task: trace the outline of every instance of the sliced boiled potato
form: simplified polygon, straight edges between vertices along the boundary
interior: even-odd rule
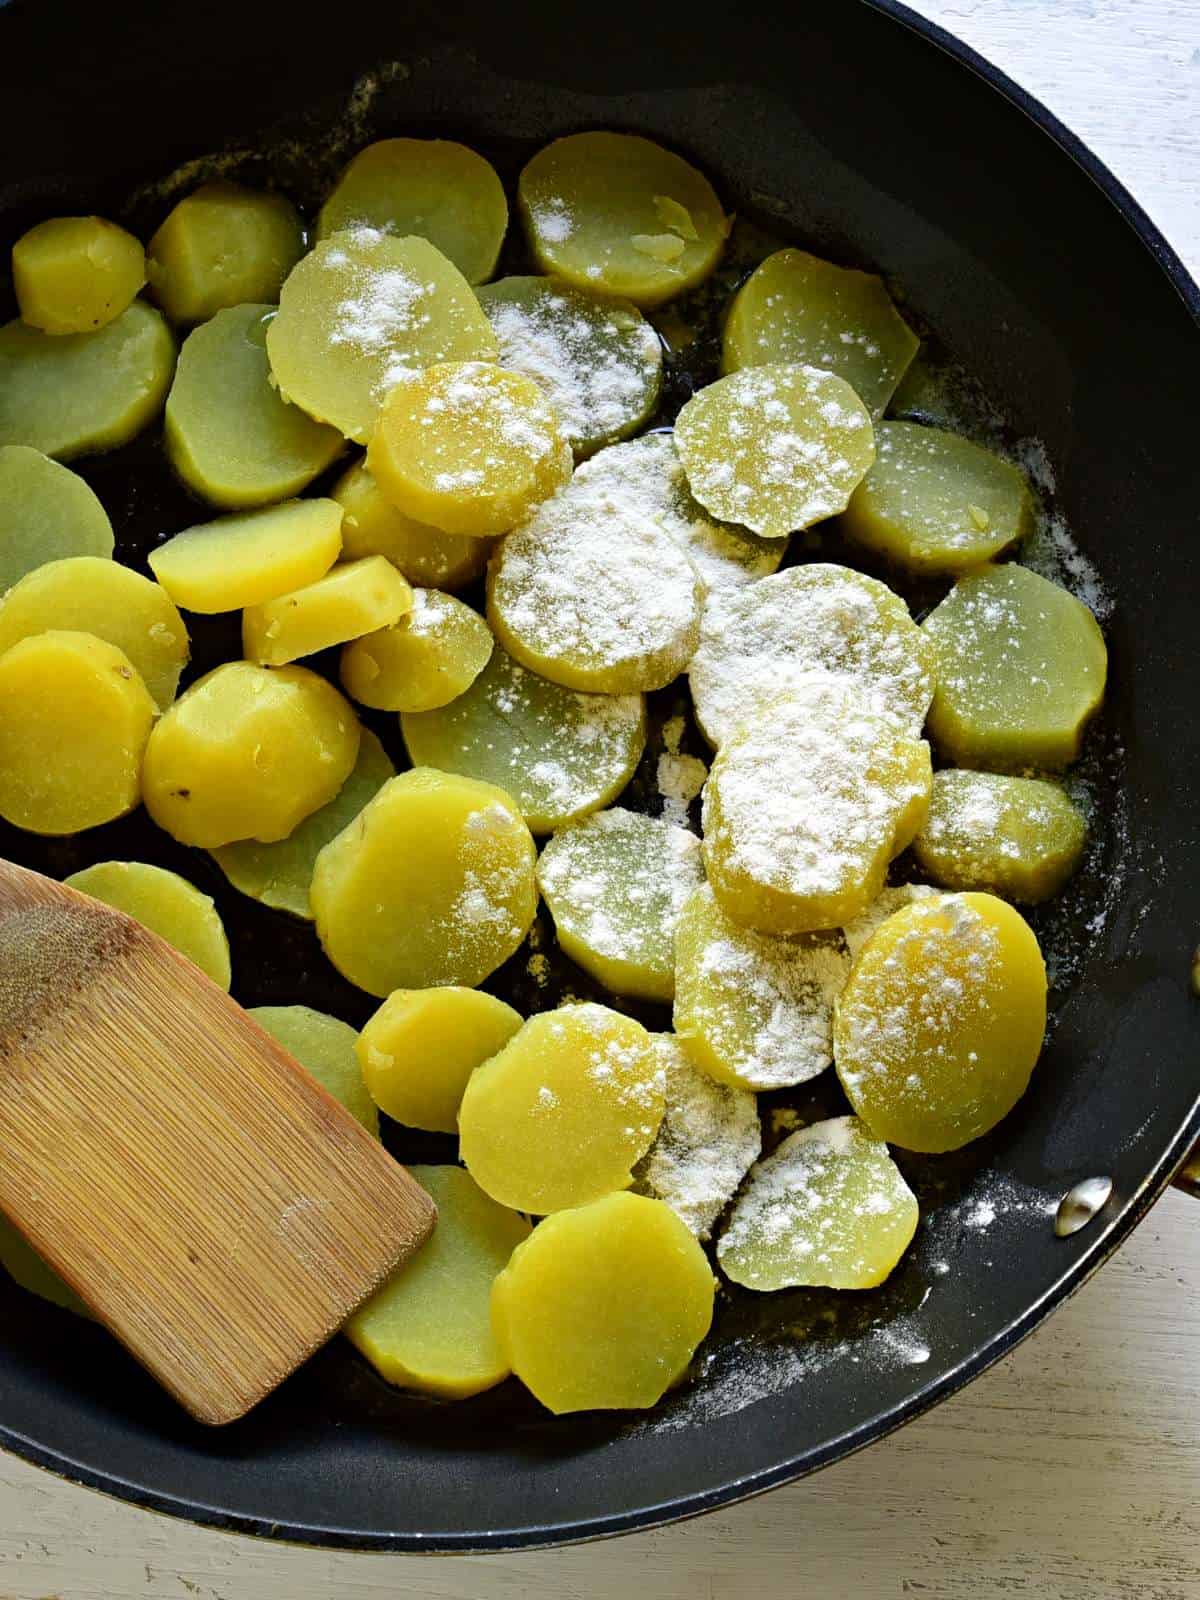
[[[202,613],[214,613],[256,605],[317,580],[329,570],[340,552],[342,509],[334,500],[313,498],[219,518],[176,534],[148,556],[152,571],[174,601],[184,609]]]
[[[344,557],[351,560],[371,555],[384,555],[412,585],[456,592],[482,575],[491,546],[488,540],[447,533],[409,519],[386,500],[362,460],[346,472],[330,490],[330,494],[343,508],[342,536]]]
[[[377,709],[418,714],[445,706],[463,694],[487,666],[495,642],[482,616],[450,595],[419,588],[412,591],[412,607],[396,624],[348,643],[341,656],[340,673],[344,689],[359,703]]]
[[[303,224],[295,207],[284,196],[256,191],[227,182],[211,182],[202,185],[177,203],[152,237],[148,246],[147,272],[152,293],[172,321],[188,325],[206,320],[224,309],[247,303],[276,303],[285,279],[305,249]]]
[[[134,861],[106,861],[84,869],[63,880],[66,885],[120,910],[163,938],[227,992],[231,986],[230,945],[214,901],[177,873],[147,863]]]
[[[48,562],[78,556],[106,559],[113,556],[114,538],[111,523],[99,499],[80,476],[25,444],[0,446],[0,595],[36,568]]]
[[[147,279],[145,256],[140,242],[120,226],[96,216],[51,218],[36,225],[18,239],[12,250],[13,284],[23,322],[54,336],[91,332],[108,324],[128,307]]]
[[[367,1089],[356,1051],[357,1034],[350,1025],[339,1019],[306,1006],[298,1005],[250,1007],[247,1014],[269,1033],[341,1104],[373,1135],[379,1136],[378,1111]]]
[[[264,665],[279,666],[395,625],[412,607],[413,592],[407,581],[383,556],[376,556],[339,564],[309,584],[244,609],[242,623],[243,652],[246,658]]]

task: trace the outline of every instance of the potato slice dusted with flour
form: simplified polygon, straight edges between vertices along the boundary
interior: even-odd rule
[[[929,815],[913,842],[914,854],[922,869],[938,883],[952,890],[986,889],[1019,902],[1038,903],[1059,892],[1077,867],[1086,841],[1087,827],[1084,815],[1060,786],[1048,780],[948,769],[934,773]]]
[[[377,709],[421,714],[447,705],[466,691],[483,670],[491,657],[494,641],[484,619],[466,604],[437,590],[413,589],[411,610],[394,625],[355,640],[343,650],[339,672],[345,690],[359,703]]]
[[[936,898],[940,891],[929,885],[917,883],[907,883],[884,888],[863,912],[845,924],[842,932],[851,960],[855,960],[874,932],[895,912],[919,900]]]

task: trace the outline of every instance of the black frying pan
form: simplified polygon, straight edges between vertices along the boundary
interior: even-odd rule
[[[1145,216],[1099,163],[1035,103],[967,50],[891,1],[729,8],[706,22],[699,7],[660,3],[636,13],[507,3],[356,4],[343,20],[272,3],[16,0],[0,5],[0,248],[31,222],[69,207],[125,216],[145,232],[166,210],[161,195],[128,204],[137,184],[231,143],[243,152],[233,169],[250,182],[273,178],[310,204],[349,148],[388,131],[447,132],[479,144],[510,177],[536,143],[557,132],[600,124],[646,131],[692,155],[741,211],[835,258],[886,270],[906,288],[909,308],[1001,403],[1013,436],[1039,436],[1058,472],[1058,502],[1118,600],[1109,624],[1112,696],[1088,756],[1098,798],[1093,850],[1076,891],[1039,926],[1052,949],[1085,953],[1058,968],[1053,1036],[1026,1100],[992,1137],[956,1157],[906,1164],[928,1219],[914,1252],[882,1290],[841,1298],[810,1291],[723,1300],[711,1355],[655,1416],[549,1418],[512,1384],[458,1406],[430,1405],[388,1389],[338,1340],[244,1423],[216,1433],[193,1426],[105,1336],[0,1282],[0,1438],[11,1449],[70,1478],[212,1525],[330,1545],[436,1551],[523,1546],[632,1529],[703,1510],[796,1477],[876,1438],[974,1376],[1023,1336],[1098,1265],[1150,1206],[1200,1132],[1200,1024],[1187,983],[1200,881],[1193,806],[1200,795],[1194,644],[1199,587],[1193,543],[1200,489],[1194,436],[1200,293]],[[81,842],[39,843],[0,829],[0,853],[60,875],[89,859],[135,854],[180,866],[220,896],[246,1001],[308,1001],[360,1020],[370,1005],[332,977],[310,936],[228,893],[208,864],[130,818]],[[121,457],[86,465],[134,563],[157,538],[198,517],[166,476],[153,439]],[[1113,1200],[1082,1233],[1056,1239],[1047,1210],[1079,1178],[1110,1175]],[[367,107],[347,148],[330,135],[358,74],[381,61],[403,61]],[[446,1141],[398,1143],[408,1158],[450,1158]],[[198,655],[236,649],[209,630]],[[497,985],[522,1000],[519,963]]]

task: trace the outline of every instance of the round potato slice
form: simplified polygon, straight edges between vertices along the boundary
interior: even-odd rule
[[[323,849],[317,861],[310,894],[318,934],[329,959],[350,982],[381,999],[397,988],[421,988],[445,984],[478,985],[515,952],[527,933],[536,912],[535,845],[510,796],[494,786],[420,767],[387,782],[348,828]]]
[[[662,379],[662,346],[655,331],[630,301],[584,293],[546,277],[508,277],[479,290],[479,299],[497,338],[501,365],[531,379],[543,390],[577,459],[590,455],[603,445],[628,436],[644,424],[656,406]]]
[[[865,910],[845,924],[842,933],[851,961],[856,959],[874,932],[895,912],[919,900],[938,897],[940,891],[933,886],[917,883],[908,883],[885,887]]]
[[[682,1375],[711,1324],[715,1284],[703,1251],[686,1226],[663,1201],[618,1192],[546,1219],[516,1251],[492,1289],[492,1319],[497,1338],[514,1372],[548,1410],[560,1414],[583,1410],[651,1407]]]
[[[54,336],[91,332],[109,323],[129,306],[146,281],[146,263],[141,243],[118,225],[95,216],[53,218],[36,225],[20,237],[12,249],[13,282],[22,321]]]
[[[481,283],[493,274],[507,228],[508,210],[503,187],[494,169],[482,156],[458,142],[432,139],[392,138],[371,144],[357,154],[347,166],[317,216],[317,238],[365,225],[399,237],[417,235],[427,240],[454,264],[470,284]]]
[[[83,478],[29,446],[0,446],[0,595],[33,570],[48,562],[78,556],[111,559],[114,547],[113,529],[103,506]]]
[[[351,1026],[339,1019],[303,1005],[250,1007],[247,1014],[269,1033],[353,1116],[374,1136],[379,1137],[378,1111],[366,1087],[356,1051],[357,1034]]]
[[[36,568],[11,589],[0,604],[0,653],[25,638],[56,628],[92,634],[117,647],[128,657],[160,710],[165,710],[175,698],[180,675],[189,658],[189,639],[185,624],[164,588],[113,560],[80,555],[49,562]]]
[[[664,1113],[663,1076],[648,1035],[638,1022],[599,1004],[568,1005],[529,1018],[503,1049],[470,1074],[459,1109],[460,1155],[474,1178],[494,1199],[534,1215],[578,1206],[631,1182],[633,1166],[650,1146]]]
[[[575,134],[556,140],[533,157],[521,173],[518,188],[519,206],[531,249],[540,267],[583,290],[623,296],[642,308],[658,305],[701,282],[713,270],[723,250],[729,224],[710,182],[681,157],[640,136],[599,131]]]
[[[231,986],[230,946],[214,901],[177,873],[143,862],[108,861],[83,869],[64,880],[66,885],[120,910],[163,938],[228,993]]]
[[[864,946],[838,1003],[835,1024],[835,1053],[838,1075],[854,1110],[876,1137],[912,1150],[937,1153],[959,1148],[990,1130],[1010,1111],[1025,1091],[1042,1046],[1046,1017],[1046,974],[1036,937],[1017,911],[992,895],[971,893],[919,900],[889,917]]]
[[[362,1073],[374,1102],[390,1117],[407,1126],[448,1133],[458,1132],[458,1112],[467,1082],[474,1070],[500,1051],[523,1025],[521,1015],[502,1001],[482,991],[458,986],[441,986],[418,990],[396,990],[364,1025],[357,1047]]]
[[[559,945],[568,956],[614,993],[669,1003],[675,992],[675,934],[682,905],[704,876],[699,838],[666,820],[613,807],[557,833],[543,849],[538,865],[538,883],[553,918]]]
[[[692,493],[715,517],[739,523],[765,537],[782,537],[843,511],[874,459],[874,439],[870,416],[854,391],[843,379],[815,367],[775,363],[741,370],[698,391],[684,406],[676,420],[675,439]]]
[[[143,774],[144,802],[152,819],[180,842],[212,849],[239,839],[281,840],[338,793],[354,765],[359,747],[359,724],[346,700],[322,678],[301,667],[267,669],[243,660],[221,665],[194,683],[168,710],[155,727],[147,748]]]
[[[144,754],[156,711],[154,702],[128,657],[113,645],[88,633],[52,630],[23,639],[0,655],[0,817],[38,835],[73,834],[125,815],[139,803]]]
[[[243,652],[246,658],[267,665],[281,665],[394,625],[412,607],[413,593],[406,579],[381,555],[339,564],[313,583],[245,609],[242,622]]]
[[[342,509],[335,501],[318,498],[294,501],[241,514],[226,516],[179,532],[150,554],[148,562],[158,581],[177,604],[187,610],[209,614],[256,605],[316,581],[330,569],[340,552]]]
[[[411,610],[393,626],[349,643],[341,655],[340,676],[345,691],[362,704],[380,710],[420,713],[444,707],[466,691],[486,666],[495,643],[483,617],[462,602],[435,590],[414,589]]]
[[[436,363],[495,359],[496,341],[470,287],[456,267],[424,238],[397,238],[371,228],[358,228],[328,237],[294,268],[281,289],[279,311],[267,331],[267,354],[281,396],[364,446],[374,430],[382,402],[399,379]]]
[[[276,303],[285,278],[305,251],[303,223],[295,207],[282,195],[257,192],[226,182],[206,183],[177,203],[149,242],[147,271],[152,293],[174,323],[198,323],[243,303]]]
[[[161,412],[171,381],[176,355],[173,337],[161,313],[141,300],[134,300],[119,316],[95,332],[52,336],[17,320],[0,327],[0,446],[27,445],[61,461],[116,448],[130,441]]]
[[[794,567],[739,590],[710,596],[705,608],[700,641],[688,671],[698,723],[710,743],[718,747],[737,727],[819,672],[840,677],[875,708],[915,734],[920,731],[934,693],[936,654],[900,597],[876,580],[837,564],[815,563]]]
[[[755,1166],[717,1245],[717,1262],[732,1281],[760,1292],[804,1286],[867,1290],[885,1281],[913,1239],[919,1218],[918,1203],[886,1148],[856,1117],[840,1117],[816,1123],[789,1135],[767,1159]]]
[[[342,534],[344,558],[355,559],[372,555],[384,555],[412,585],[455,592],[483,575],[491,542],[444,532],[408,518],[385,499],[364,463],[360,461],[338,480],[329,493],[343,508]]]
[[[349,1321],[344,1332],[388,1383],[449,1399],[465,1398],[495,1386],[508,1376],[511,1369],[493,1330],[490,1311],[493,1283],[513,1252],[530,1234],[529,1221],[487,1197],[461,1168],[450,1166],[414,1166],[409,1170],[437,1203],[437,1223],[429,1239]]]
[[[463,694],[440,710],[401,716],[403,737],[413,764],[439,768],[500,786],[512,796],[533,833],[544,834],[579,819],[612,802],[631,779],[641,757],[646,737],[645,703],[641,695],[580,694],[526,671],[497,644],[486,667]]]

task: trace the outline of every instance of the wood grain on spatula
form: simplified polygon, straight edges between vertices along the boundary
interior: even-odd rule
[[[227,995],[163,941],[125,915],[32,872],[0,862],[0,1208],[160,1382],[200,1421],[223,1424],[244,1414],[333,1334],[357,1305],[428,1236],[436,1212],[429,1197],[362,1127]]]

